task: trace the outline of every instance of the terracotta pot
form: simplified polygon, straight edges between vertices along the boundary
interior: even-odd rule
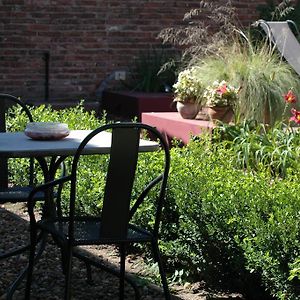
[[[177,110],[182,117],[182,118],[187,119],[194,119],[197,115],[200,109],[200,107],[198,104],[194,103],[189,103],[177,102],[176,105]]]
[[[223,122],[225,123],[229,123],[233,121],[234,112],[230,106],[217,106],[213,107],[208,107],[207,106],[206,111],[212,121],[218,120]]]

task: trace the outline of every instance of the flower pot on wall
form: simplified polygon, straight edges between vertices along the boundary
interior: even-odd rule
[[[197,115],[200,109],[200,108],[199,104],[195,103],[189,103],[181,102],[177,102],[176,105],[177,110],[183,119],[194,119]]]
[[[223,122],[225,123],[229,123],[233,121],[233,118],[234,114],[233,109],[229,106],[215,106],[213,107],[208,107],[207,106],[206,111],[208,115],[212,121],[218,120]]]

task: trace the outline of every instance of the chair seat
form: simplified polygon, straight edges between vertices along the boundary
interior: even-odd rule
[[[153,238],[151,233],[139,228],[134,225],[130,224],[125,238],[104,238],[100,236],[101,221],[100,218],[94,218],[82,217],[75,220],[74,225],[74,245],[97,244],[109,243],[113,244],[123,242],[150,242]],[[63,219],[51,221],[47,220],[42,220],[38,222],[38,227],[47,231],[54,234],[64,241],[67,239],[68,231],[68,218],[63,218]]]
[[[24,187],[19,186],[15,186],[13,187],[5,188],[1,188],[0,191],[0,204],[9,203],[7,202],[14,203],[23,202],[27,202],[29,194],[33,189],[33,187],[29,186]],[[37,192],[34,198],[38,201],[40,200],[40,201],[44,200],[45,197],[44,192]]]

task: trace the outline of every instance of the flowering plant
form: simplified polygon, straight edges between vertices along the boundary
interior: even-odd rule
[[[291,89],[284,95],[283,96],[286,103],[286,105],[283,115],[285,112],[286,108],[288,104],[293,104],[297,102],[297,97],[294,93],[292,89]],[[292,108],[291,111],[292,117],[290,117],[289,121],[292,121],[296,123],[296,124],[300,124],[300,111],[299,111],[294,108]]]
[[[294,121],[296,124],[300,124],[300,111],[295,110],[297,109],[292,108],[291,110],[292,116],[290,119],[290,121]]]
[[[203,94],[203,97],[206,101],[206,105],[210,107],[219,106],[233,106],[236,101],[238,98],[239,89],[227,84],[227,82],[223,80],[222,82],[217,81],[213,82],[212,86],[208,86],[205,90]]]
[[[185,70],[179,73],[177,82],[173,85],[175,98],[174,99],[175,102],[182,102],[193,103],[198,102],[198,101],[201,97],[203,89],[202,86],[201,82],[198,76],[197,75],[197,67],[192,67],[190,68]]]
[[[297,99],[296,95],[293,92],[291,88],[287,93],[283,96],[286,103],[289,104],[296,103]]]
[[[283,97],[286,103],[283,113],[283,117],[285,115],[285,111],[286,111],[288,105],[291,104],[295,104],[297,101],[297,97],[293,90],[294,89],[290,89]],[[300,124],[300,111],[299,111],[292,107],[291,110],[292,117],[290,117],[289,121],[292,121],[296,123],[296,124]]]

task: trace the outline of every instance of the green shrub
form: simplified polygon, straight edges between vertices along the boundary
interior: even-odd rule
[[[225,141],[203,137],[182,148],[176,147],[171,148],[171,167],[169,183],[161,230],[161,248],[170,274],[174,274],[171,280],[199,280],[204,279],[208,282],[229,284],[229,287],[252,293],[257,290],[257,286],[251,285],[257,278],[262,280],[264,288],[278,299],[300,299],[300,263],[299,222],[300,200],[298,196],[300,188],[299,177],[299,136],[295,133],[284,132],[279,126],[265,133],[255,127],[246,125],[241,127],[235,127],[221,133],[229,138]],[[82,212],[98,210],[102,203],[93,200],[101,193],[104,185],[104,173],[101,169],[96,172],[93,168],[91,158],[85,157],[78,190],[81,201],[77,205]],[[94,128],[103,122],[78,109],[55,112],[51,115],[48,108],[38,108],[32,112],[40,120],[47,120],[48,116],[59,116],[73,128]],[[268,165],[273,161],[263,160],[259,163],[255,161],[255,153],[266,144],[265,139],[270,144],[261,151],[269,159],[268,153],[272,153],[276,147],[290,153],[286,162],[284,176],[278,176],[282,173],[271,172]],[[154,160],[152,153],[144,153],[142,163],[138,168],[139,183],[135,188],[135,192],[144,184],[146,176],[155,171],[157,165],[161,163],[160,159]],[[153,204],[149,201],[136,217],[135,221],[146,226],[152,222]],[[105,156],[101,155],[101,165],[105,166]],[[250,160],[241,159],[248,152]],[[95,175],[94,180],[87,180],[91,174]],[[263,299],[262,295],[256,295],[254,299]],[[242,151],[250,147],[250,152]],[[12,122],[19,122],[15,117]],[[242,143],[235,142],[244,139]],[[280,161],[281,154],[276,159]]]
[[[68,124],[69,128],[73,130],[80,129],[94,129],[105,123],[105,114],[102,119],[98,119],[93,112],[88,112],[84,110],[83,102],[75,107],[59,110],[55,110],[50,106],[43,105],[36,107],[29,107],[34,121],[39,122],[51,121],[56,122],[63,122]],[[13,183],[24,184],[28,183],[23,170],[28,167],[28,159],[10,159],[9,163],[10,181]],[[9,117],[7,121],[8,131],[21,131],[25,129],[28,119],[18,106],[13,106],[8,113]],[[37,175],[39,182],[42,182],[43,178],[41,171]],[[37,170],[40,170],[37,163]]]
[[[284,180],[280,178],[274,179],[267,169],[254,172],[236,168],[236,156],[234,150],[229,148],[227,143],[214,145],[207,143],[196,142],[191,144],[184,150],[172,149],[172,171],[170,179],[170,188],[178,206],[178,238],[174,241],[165,241],[164,247],[174,265],[181,263],[190,274],[223,280],[230,278],[232,283],[234,278],[237,284],[243,284],[242,280],[255,275],[261,277],[267,290],[279,299],[298,299],[299,279],[296,275],[293,281],[288,279],[300,264],[295,264],[300,255],[299,234],[299,224],[298,220],[300,202],[297,193],[300,187],[297,179],[297,169],[293,175],[289,175]],[[243,286],[249,286],[248,280]]]
[[[263,124],[257,124],[251,121],[249,122],[246,121],[236,125],[221,124],[215,131],[215,140],[227,140],[229,147],[233,148],[237,157],[236,163],[239,168],[246,168],[249,170],[258,170],[262,168],[269,171],[271,175],[284,177],[289,172],[294,172],[297,168],[298,165],[300,134],[298,130],[281,122],[275,124],[275,126],[271,128]]]

